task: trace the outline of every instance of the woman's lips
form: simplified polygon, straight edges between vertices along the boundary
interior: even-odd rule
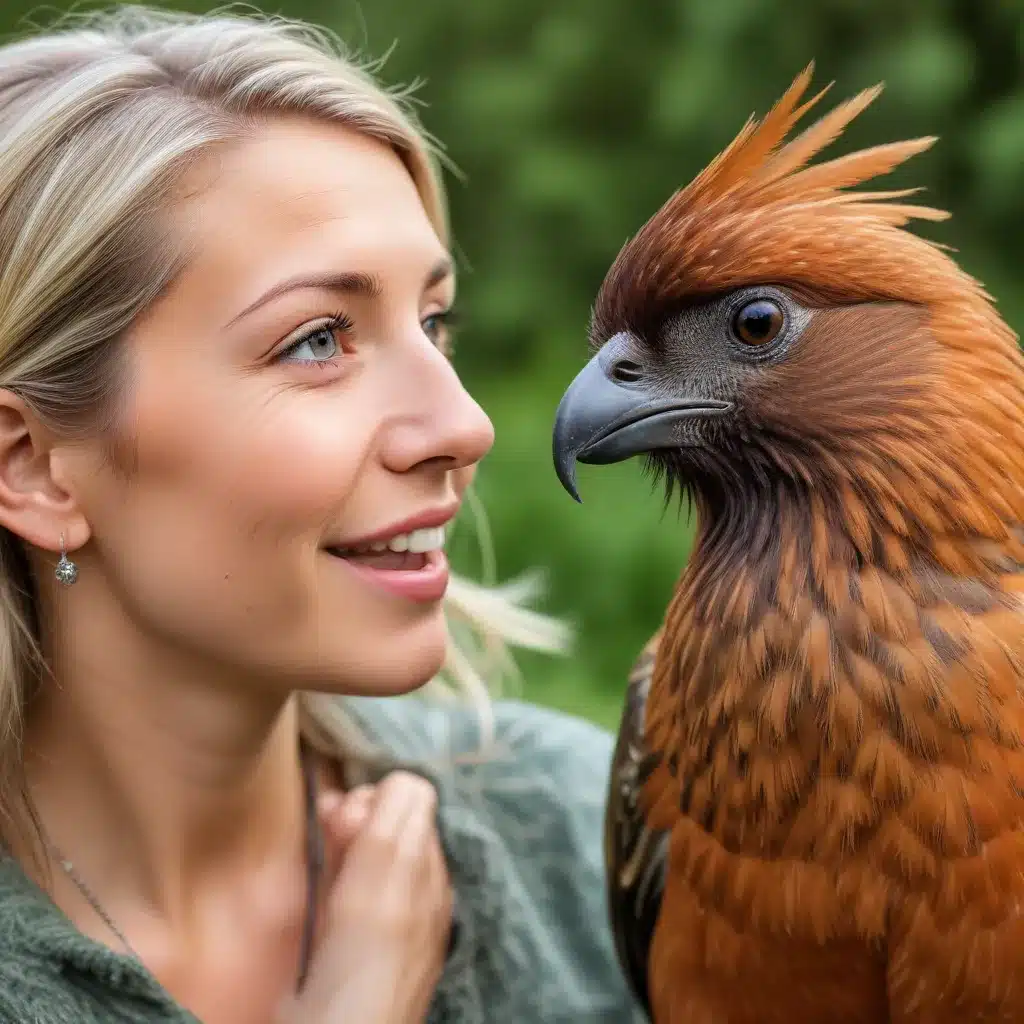
[[[330,551],[332,555],[363,580],[406,599],[424,603],[436,602],[442,599],[446,591],[449,579],[449,565],[443,549],[436,549],[426,552],[396,552],[390,551],[357,553]]]

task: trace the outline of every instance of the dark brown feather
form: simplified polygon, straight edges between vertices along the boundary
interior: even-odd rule
[[[642,800],[642,788],[657,758],[647,749],[644,739],[645,712],[657,645],[657,636],[644,649],[629,677],[625,707],[614,751],[605,822],[605,857],[611,927],[618,955],[631,988],[650,1017],[651,1013],[647,967],[654,930],[661,904],[667,851],[667,835],[647,827]]]

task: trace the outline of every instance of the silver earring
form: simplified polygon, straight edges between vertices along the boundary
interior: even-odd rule
[[[63,532],[60,536],[60,541],[61,553],[60,558],[55,568],[55,575],[57,580],[62,584],[66,586],[71,586],[76,582],[78,575],[78,568],[75,563],[68,559],[66,553]]]

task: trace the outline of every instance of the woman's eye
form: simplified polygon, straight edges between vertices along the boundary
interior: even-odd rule
[[[285,361],[304,363],[319,363],[331,361],[339,354],[340,347],[336,334],[340,331],[349,330],[351,325],[338,317],[330,322],[314,328],[285,349],[281,354],[280,358]]]
[[[451,330],[454,313],[451,309],[432,314],[425,318],[422,322],[424,332],[434,345],[447,354],[451,343]]]

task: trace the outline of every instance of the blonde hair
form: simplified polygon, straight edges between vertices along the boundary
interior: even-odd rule
[[[446,211],[436,149],[418,125],[403,94],[377,85],[369,65],[356,63],[330,33],[281,17],[228,13],[194,16],[129,6],[66,18],[65,23],[0,48],[0,386],[22,397],[43,420],[62,432],[95,435],[109,421],[121,395],[117,341],[181,269],[185,256],[156,215],[170,204],[185,171],[212,146],[232,140],[270,115],[298,114],[344,124],[392,146],[408,168],[436,231],[447,241]],[[563,626],[523,606],[532,593],[529,582],[500,590],[453,579],[447,602],[451,641],[444,670],[432,687],[435,692],[463,695],[487,717],[487,688],[508,675],[508,644],[555,652],[566,646]],[[35,588],[23,545],[13,534],[0,530],[0,807],[8,834],[21,835],[34,818],[24,790],[20,737],[25,702],[47,670],[40,650]],[[306,693],[302,696],[302,728],[321,745],[367,750],[341,702]]]

